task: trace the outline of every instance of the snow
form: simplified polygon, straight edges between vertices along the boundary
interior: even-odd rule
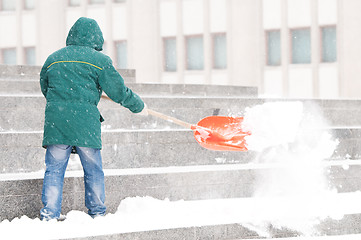
[[[221,171],[255,170],[256,169],[278,169],[282,170],[291,167],[289,164],[279,163],[246,163],[244,164],[236,164],[214,165],[206,165],[184,166],[163,167],[141,168],[119,169],[104,169],[104,175],[107,176],[135,175],[152,174],[177,173],[198,172]],[[0,174],[0,181],[22,180],[33,179],[42,179],[44,175],[44,170],[39,170],[41,171],[26,173],[10,173]],[[350,166],[361,165],[361,159],[353,159],[351,160],[338,160],[326,161],[322,162],[321,166],[325,168],[331,166],[341,166],[345,170],[349,169]],[[70,171],[66,171],[65,178],[74,177],[83,177],[83,170],[74,170]],[[226,160],[217,158],[216,157],[215,161],[221,163]]]
[[[277,102],[270,102],[250,108],[247,108],[244,118],[244,125],[243,129],[245,132],[249,131],[253,133],[245,138],[248,145],[248,149],[251,150],[260,151],[269,147],[275,146],[286,143],[293,142],[299,129],[299,126],[302,119],[303,109],[303,104],[300,102],[285,102],[281,103]]]
[[[302,192],[308,194],[331,190],[327,187],[328,177],[324,172],[323,164],[326,164],[326,159],[331,157],[338,144],[338,140],[333,138],[328,131],[328,125],[316,107],[309,106],[305,112],[302,102],[294,102],[273,102],[246,109],[244,120],[244,129],[251,132],[251,135],[245,137],[248,149],[253,150],[258,152],[255,162],[260,163],[270,164],[274,163],[288,166],[286,172],[284,169],[272,171],[266,176],[262,176],[257,192],[262,195],[286,194],[284,195],[295,194],[299,195]]]
[[[336,165],[342,166],[346,171],[350,165],[361,165],[361,160],[327,161],[335,149],[338,143],[328,131],[329,127],[316,108],[306,113],[302,102],[279,102],[265,103],[245,110],[243,129],[252,133],[247,139],[248,148],[257,153],[257,157],[252,161],[246,164],[233,164],[201,166],[193,166],[127,169],[105,169],[105,176],[124,174],[134,175],[139,174],[173,173],[179,172],[233,170],[246,169],[266,169],[261,176],[257,176],[255,183],[256,189],[252,198],[216,199],[189,201],[170,201],[166,199],[156,199],[149,197],[135,197],[122,200],[116,213],[93,219],[85,213],[77,211],[72,211],[67,214],[67,219],[63,222],[42,222],[38,219],[30,219],[25,216],[10,221],[6,220],[0,223],[0,234],[6,238],[19,239],[56,239],[76,237],[96,236],[107,234],[187,227],[238,223],[257,231],[262,236],[269,237],[266,225],[271,222],[273,226],[290,228],[301,232],[306,236],[310,236],[316,233],[315,226],[325,218],[342,219],[345,214],[361,213],[361,192],[345,193],[338,193],[334,190],[334,186],[329,186],[329,177],[324,167]],[[40,176],[41,172],[25,174],[6,174],[1,176],[0,181],[5,180]],[[81,176],[81,171],[69,171],[66,176]],[[356,239],[361,235],[350,235],[339,239]],[[216,158],[215,162],[224,161]],[[311,239],[306,237],[298,239]],[[335,239],[331,237],[326,239]]]
[[[300,225],[305,224],[304,217],[316,217],[311,224],[316,224],[331,213],[331,218],[340,219],[344,214],[355,213],[361,213],[361,192],[340,194],[330,193],[328,195],[295,197],[250,198],[220,199],[189,201],[169,201],[168,199],[160,200],[149,197],[141,197],[127,198],[122,201],[116,213],[93,219],[83,212],[73,211],[67,214],[67,219],[62,222],[51,221],[43,222],[38,219],[32,220],[25,216],[10,221],[6,220],[0,223],[0,232],[4,239],[58,239],[74,237],[81,237],[152,230],[161,229],[169,229],[185,227],[239,223],[245,226],[250,226],[260,234],[267,238],[267,231],[262,227],[265,221],[272,222],[275,227],[280,219],[289,221]],[[296,215],[289,214],[299,208],[303,209]]]
[[[332,236],[328,236],[310,237],[306,237],[288,238],[277,238],[277,240],[309,240],[307,239],[316,240],[352,240],[360,240],[361,238],[361,234],[349,234],[351,235],[346,235]],[[239,240],[241,240],[240,238]]]

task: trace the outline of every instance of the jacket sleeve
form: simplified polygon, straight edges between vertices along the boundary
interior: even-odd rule
[[[48,86],[48,82],[47,73],[46,75],[47,69],[46,65],[45,63],[41,70],[40,75],[40,84],[41,90],[44,96],[46,97],[47,95]]]
[[[132,113],[138,113],[142,111],[144,107],[144,103],[141,98],[125,85],[124,80],[120,74],[114,68],[110,59],[108,59],[107,64],[103,68],[99,77],[99,84],[102,89],[114,102],[118,103],[124,107],[128,108]]]

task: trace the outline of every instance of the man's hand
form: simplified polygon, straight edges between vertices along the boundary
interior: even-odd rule
[[[142,111],[136,114],[143,116],[148,116],[148,108],[146,104],[144,102],[144,107]]]

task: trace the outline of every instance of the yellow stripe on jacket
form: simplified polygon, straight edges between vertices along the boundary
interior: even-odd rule
[[[57,61],[52,63],[46,68],[50,68],[53,64],[62,63],[78,63],[87,64],[92,66],[101,70],[103,70],[102,68],[88,62],[80,61]]]

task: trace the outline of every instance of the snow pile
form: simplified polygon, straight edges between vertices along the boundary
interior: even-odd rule
[[[267,148],[289,143],[293,142],[295,139],[300,126],[303,114],[303,104],[300,102],[272,102],[261,105],[257,105],[251,108],[246,108],[243,124],[243,131],[250,131],[252,134],[246,137],[247,146],[249,150],[262,151]]]
[[[282,220],[282,218],[272,224],[291,228],[302,232],[306,234],[313,234],[313,224],[317,221],[314,214],[314,206],[320,206],[321,203],[313,202],[314,197],[326,200],[328,195],[334,192],[329,185],[329,178],[322,162],[331,157],[338,143],[327,130],[329,126],[316,107],[311,105],[304,106],[301,102],[296,101],[294,102],[271,102],[251,108],[247,109],[244,118],[244,130],[252,131],[252,135],[246,137],[246,141],[248,145],[248,149],[260,152],[254,162],[264,164],[273,164],[276,166],[263,172],[257,176],[256,189],[254,195],[255,198],[291,197],[293,202],[283,207],[278,205],[261,210],[264,211],[280,211],[286,214]],[[297,221],[290,221],[290,217],[297,216]],[[327,213],[321,214],[326,218]]]
[[[356,193],[332,194],[319,196],[296,198],[298,197],[276,197],[254,198],[224,199],[218,199],[191,201],[178,201],[160,200],[149,197],[137,197],[124,199],[119,206],[116,213],[93,219],[83,212],[77,211],[72,211],[67,214],[67,219],[62,222],[51,221],[43,222],[38,219],[33,220],[25,216],[19,219],[17,218],[10,222],[6,220],[0,223],[0,233],[1,239],[27,239],[31,240],[54,239],[63,239],[143,231],[199,226],[239,223],[265,237],[271,237],[263,227],[268,225],[263,223],[277,223],[279,219],[287,220],[293,222],[306,216],[315,218],[332,214],[340,217],[344,214],[361,213],[361,192]],[[289,211],[293,211],[297,208],[305,209],[305,203],[312,203],[307,210],[298,215],[291,215]],[[313,224],[318,223],[313,220]]]

